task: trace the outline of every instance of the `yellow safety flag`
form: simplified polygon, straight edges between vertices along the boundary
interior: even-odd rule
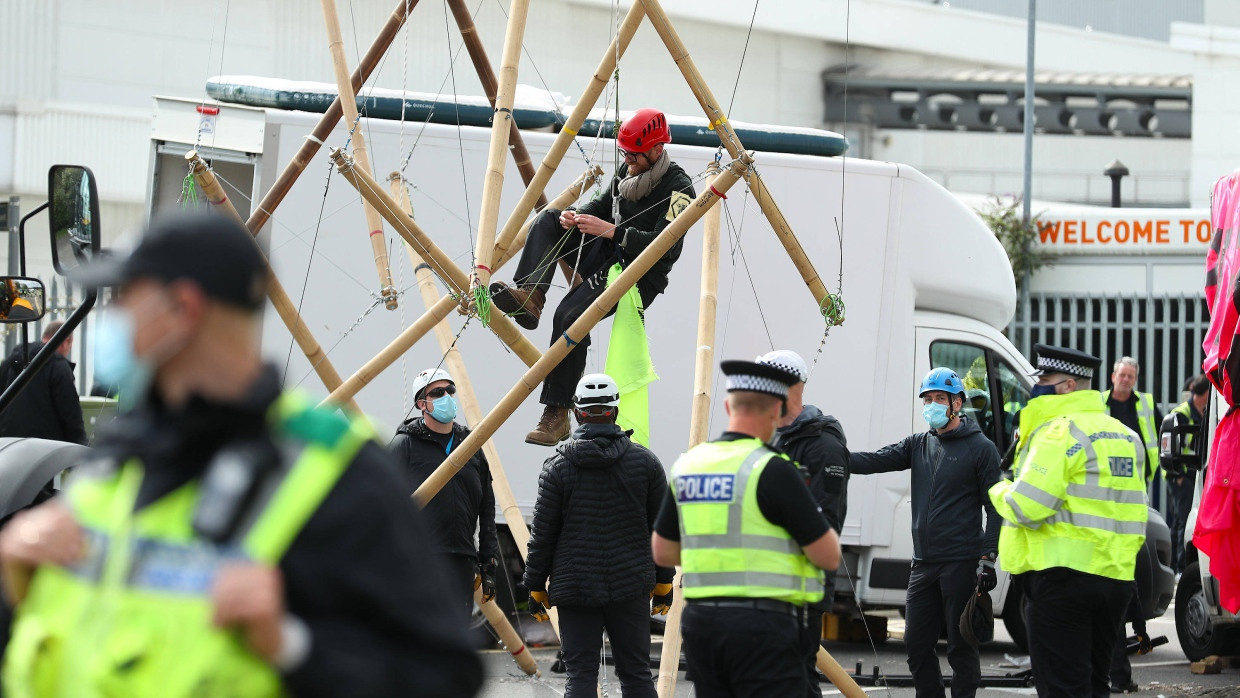
[[[658,379],[651,359],[644,322],[642,299],[635,284],[619,300],[613,322],[605,366],[605,371],[618,385],[620,396],[618,423],[621,427],[633,431],[632,439],[643,446],[649,446],[650,438],[648,384]],[[607,282],[609,287],[623,271],[621,264],[616,264],[609,270]]]

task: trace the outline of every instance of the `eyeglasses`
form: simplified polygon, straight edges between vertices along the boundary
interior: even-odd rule
[[[431,399],[437,399],[445,395],[455,395],[456,389],[452,384],[447,386],[443,386],[426,391],[425,397]]]
[[[623,149],[618,149],[620,154],[626,162],[635,162],[642,153],[634,152],[627,151]]]

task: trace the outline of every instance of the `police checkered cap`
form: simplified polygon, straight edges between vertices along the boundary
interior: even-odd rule
[[[1037,370],[1031,375],[1038,376],[1048,373],[1061,373],[1091,380],[1101,367],[1101,359],[1077,350],[1040,344],[1035,344],[1034,349],[1037,358],[1036,365]]]
[[[789,387],[801,381],[798,375],[781,368],[761,363],[737,360],[721,361],[721,369],[727,377],[727,392],[739,391],[756,392],[770,395],[786,400]]]
[[[794,351],[781,349],[769,352],[756,358],[757,363],[775,367],[797,376],[800,382],[807,382],[809,374],[808,367],[803,358]]]

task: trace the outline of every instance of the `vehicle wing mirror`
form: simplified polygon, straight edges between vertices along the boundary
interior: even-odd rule
[[[99,221],[99,204],[96,181],[91,170],[85,167],[68,165],[53,165],[49,171],[48,199],[50,210],[51,245],[54,268],[60,275],[67,275],[92,258],[99,249],[100,244]]]
[[[0,323],[23,323],[37,320],[43,317],[46,310],[44,284],[38,279],[29,277],[11,276],[1,276],[0,281]]]

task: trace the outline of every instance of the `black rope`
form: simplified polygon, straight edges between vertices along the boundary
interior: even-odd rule
[[[333,165],[329,162],[324,188],[324,192],[321,200],[319,216],[310,250],[310,258],[306,264],[303,282],[297,305],[297,317],[301,317],[301,311],[308,285],[309,278],[317,247],[317,242],[322,226],[324,212],[332,178]],[[294,345],[296,341],[296,337],[290,337],[289,346],[282,378],[287,381]]]
[[[738,67],[736,79],[733,92],[729,103],[728,114],[731,114],[738,88],[740,79],[747,53],[748,47],[754,26],[760,0],[755,0],[755,4],[742,53]]]

